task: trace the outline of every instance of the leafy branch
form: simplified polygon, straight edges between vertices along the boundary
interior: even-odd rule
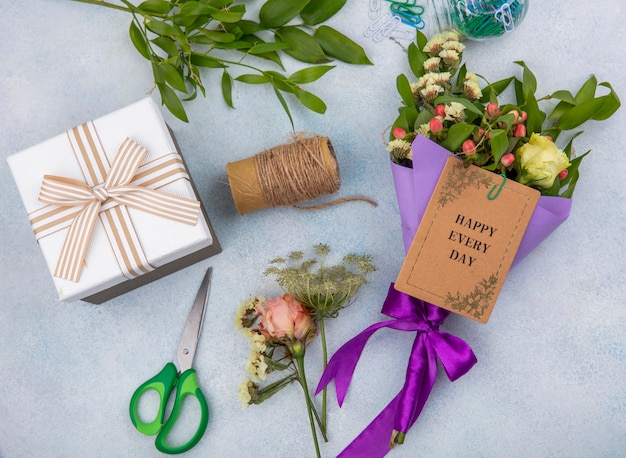
[[[314,112],[322,114],[327,110],[324,101],[302,86],[317,80],[334,67],[330,62],[337,60],[352,64],[372,64],[362,47],[334,28],[321,24],[341,10],[347,0],[266,0],[260,8],[258,20],[246,19],[246,5],[237,0],[147,0],[135,6],[127,0],[119,0],[122,5],[102,0],[73,0],[123,11],[132,15],[129,31],[131,41],[139,53],[151,64],[155,86],[161,97],[162,102],[175,117],[189,122],[182,102],[194,99],[199,92],[206,97],[206,89],[202,80],[203,72],[221,72],[221,93],[226,104],[234,109],[232,92],[235,83],[270,85],[294,128],[294,124],[287,100],[287,96]],[[282,60],[285,54],[305,64],[313,64],[287,75]],[[244,62],[250,56],[258,58],[275,67],[275,71]],[[232,68],[242,69],[245,73],[232,77]],[[225,58],[233,53],[241,58]]]

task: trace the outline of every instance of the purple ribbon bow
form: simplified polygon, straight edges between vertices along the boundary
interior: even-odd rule
[[[320,392],[334,379],[339,407],[342,405],[356,366],[367,341],[378,329],[385,328],[417,332],[409,359],[404,387],[383,410],[338,457],[383,457],[389,450],[394,432],[406,433],[418,418],[435,382],[438,356],[449,379],[453,382],[468,372],[477,361],[473,352],[466,342],[438,329],[450,312],[395,290],[392,282],[381,312],[395,319],[374,324],[343,345],[333,356],[327,366],[317,387],[316,394]]]

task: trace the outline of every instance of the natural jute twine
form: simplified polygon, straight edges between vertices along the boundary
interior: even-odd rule
[[[251,158],[227,164],[227,172],[237,210],[242,214],[264,208],[291,205],[303,210],[319,209],[345,202],[358,200],[377,205],[372,200],[360,197],[341,198],[327,203],[306,207],[294,205],[320,196],[337,192],[341,185],[339,169],[334,150],[330,141],[327,137],[315,135],[307,136],[300,134],[291,142],[264,151]]]

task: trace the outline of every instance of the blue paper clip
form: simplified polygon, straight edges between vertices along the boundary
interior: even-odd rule
[[[422,17],[425,11],[424,7],[416,3],[416,0],[385,0],[391,3],[390,9],[393,15],[399,17],[402,23],[403,23],[417,29],[423,29],[425,26],[425,22]]]

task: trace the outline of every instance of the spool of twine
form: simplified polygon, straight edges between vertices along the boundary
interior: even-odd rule
[[[240,215],[266,208],[292,205],[311,200],[323,195],[337,192],[341,185],[339,168],[333,148],[329,138],[322,136],[298,136],[292,142],[274,147],[249,158],[234,162],[227,163],[226,170],[236,208]],[[296,207],[304,210],[319,209],[347,201],[360,200],[376,205],[372,200],[358,197],[349,197],[310,207]]]

